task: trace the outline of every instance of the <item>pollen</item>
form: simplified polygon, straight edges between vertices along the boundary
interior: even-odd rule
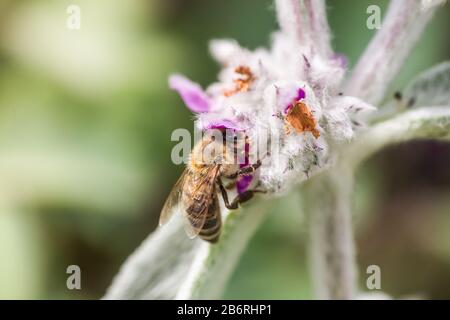
[[[224,94],[227,97],[231,96],[239,92],[247,92],[250,88],[251,85],[255,79],[253,74],[248,66],[241,66],[243,65],[236,67],[235,72],[241,76],[233,81],[235,85],[233,89],[225,91]]]
[[[296,101],[292,106],[285,117],[285,121],[291,126],[299,133],[306,132],[311,132],[316,139],[320,136],[320,132],[317,129],[317,122],[313,115],[311,111],[306,104],[300,101]],[[286,128],[287,134],[291,133],[288,126]]]

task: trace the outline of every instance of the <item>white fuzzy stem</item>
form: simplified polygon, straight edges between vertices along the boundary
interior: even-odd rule
[[[199,239],[189,240],[184,232],[181,220],[179,216],[165,226],[158,229],[145,240],[142,244],[126,261],[105,295],[103,299],[210,299],[219,298],[238,260],[251,237],[263,220],[267,211],[267,201],[261,201],[242,210],[225,213],[224,224],[220,241],[216,244],[212,245]]]
[[[310,249],[311,267],[316,297],[320,299],[354,299],[356,290],[356,277],[357,277],[351,216],[353,173],[348,167],[340,167],[329,171],[313,179],[306,187],[306,198],[307,208],[310,219],[311,242]]]
[[[355,168],[362,162],[376,152],[388,145],[415,139],[450,139],[450,106],[444,107],[423,107],[405,112],[391,119],[376,124],[360,136],[357,140],[342,151],[342,154],[345,154],[345,158],[351,166]]]
[[[304,2],[307,15],[308,15],[310,28],[309,29],[314,40],[312,42],[318,53],[326,57],[330,57],[332,53],[331,42],[331,36],[330,29],[328,23],[326,11],[326,5],[324,0],[305,0]]]
[[[189,270],[194,258],[202,244],[200,239],[190,240],[186,237],[183,228],[183,222],[177,217],[163,227],[158,229],[148,237],[124,263],[104,297],[106,299],[173,299],[176,295]]]
[[[434,1],[433,5],[424,6],[423,1],[415,0],[391,0],[387,13],[380,30],[376,34],[359,60],[346,86],[345,90],[346,94],[358,97],[369,103],[376,105],[383,99],[386,90],[397,73],[417,41],[420,35],[430,20],[440,1]]]
[[[176,296],[177,299],[216,299],[220,298],[231,274],[248,242],[263,220],[267,211],[267,203],[262,201],[253,205],[247,209],[229,212],[226,218],[222,234],[219,243],[212,245],[204,243],[197,255],[186,278]]]
[[[309,35],[310,31],[308,21],[308,17],[304,13],[304,12],[301,8],[301,0],[275,0],[278,22],[281,29],[285,34],[289,36],[292,42],[298,45],[307,46],[310,42],[310,37]]]
[[[330,41],[330,30],[328,24],[326,12],[325,0],[275,0],[277,12],[277,16],[280,27],[283,32],[290,37],[291,41],[297,45],[306,48],[308,53],[315,54],[320,54],[324,56],[329,57],[332,53]]]
[[[306,202],[311,224],[311,242],[310,251],[312,266],[312,273],[317,297],[321,299],[350,299],[355,298],[357,273],[355,258],[355,253],[351,219],[351,215],[353,184],[353,174],[359,164],[372,154],[390,144],[421,138],[450,140],[450,107],[426,107],[409,111],[394,118],[380,123],[371,128],[358,139],[340,152],[340,157],[335,167],[310,181],[306,186]]]

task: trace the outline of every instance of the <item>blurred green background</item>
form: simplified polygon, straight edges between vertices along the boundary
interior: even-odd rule
[[[270,32],[277,29],[272,0],[119,0],[113,1],[63,0],[1,0],[0,5],[0,298],[41,299],[100,299],[123,261],[155,227],[162,204],[182,168],[171,163],[171,131],[181,127],[192,130],[192,116],[175,93],[167,89],[167,77],[172,72],[181,72],[205,85],[214,80],[218,67],[207,54],[208,39],[230,37],[250,48],[269,44]],[[358,172],[355,219],[362,286],[364,287],[366,266],[378,264],[382,271],[382,289],[395,297],[412,295],[428,298],[450,298],[450,145],[436,142],[414,142],[383,151],[366,163]],[[299,199],[294,194],[277,202],[263,227],[258,231],[241,261],[225,293],[225,298],[254,298],[295,299],[312,297],[306,259],[308,232]],[[330,22],[336,50],[346,54],[353,65],[375,31],[366,29],[366,7],[375,1],[340,0],[328,1]],[[403,87],[416,73],[449,58],[448,32],[450,25],[448,5],[440,9],[391,88],[392,92]],[[82,291],[66,289],[66,267],[72,264],[80,265],[82,272]],[[81,7],[81,30],[74,31],[66,28],[67,8],[71,3]],[[384,11],[388,1],[376,1]]]

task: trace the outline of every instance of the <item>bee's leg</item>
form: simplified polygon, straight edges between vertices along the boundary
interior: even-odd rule
[[[259,159],[256,163],[243,168],[242,168],[235,173],[231,175],[227,176],[227,178],[232,179],[234,179],[238,177],[238,176],[251,174],[252,173],[258,169],[261,165],[261,161]]]
[[[220,178],[218,180],[218,184],[220,189],[223,200],[226,207],[227,208],[231,210],[237,209],[238,207],[238,203],[234,203],[234,200],[232,205],[231,203],[230,205],[227,192]]]
[[[233,200],[231,204],[229,204],[230,208],[227,207],[228,209],[233,208],[238,208],[239,205],[244,203],[252,199],[255,193],[266,193],[266,192],[262,190],[255,189],[253,190],[248,190],[240,194]]]
[[[228,195],[222,183],[219,178],[218,184],[219,182],[219,187],[221,191],[222,197],[224,201],[225,207],[230,210],[233,210],[238,209],[239,205],[240,204],[244,203],[251,199],[254,195],[256,193],[265,193],[265,191],[256,189],[252,190],[248,190],[236,196],[234,200],[230,203],[228,197]]]

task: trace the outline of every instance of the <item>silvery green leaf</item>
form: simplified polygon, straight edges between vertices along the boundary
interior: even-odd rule
[[[450,61],[446,61],[435,66],[425,71],[420,74],[408,84],[404,91],[402,100],[407,104],[413,104],[413,107],[418,107],[426,105],[429,106],[443,106],[450,105]]]
[[[399,97],[390,99],[380,110],[368,119],[373,123],[391,118],[400,112],[408,109],[419,108],[426,106],[450,106],[450,61],[446,61],[422,72],[409,82],[409,83],[401,93]]]

